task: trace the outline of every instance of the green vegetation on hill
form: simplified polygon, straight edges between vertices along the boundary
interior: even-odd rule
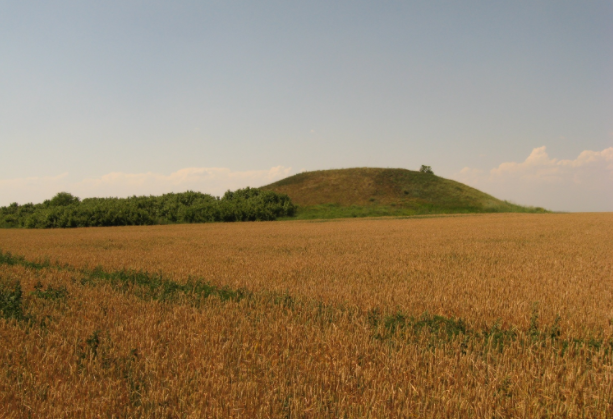
[[[287,195],[253,188],[245,188],[234,192],[228,191],[220,198],[198,192],[171,193],[160,196],[135,196],[127,198],[90,198],[81,200],[66,192],[58,193],[55,197],[40,204],[30,204],[20,205],[16,203],[0,208],[0,227],[9,228],[13,227],[30,228],[55,228],[105,226],[145,225],[180,223],[190,223],[274,220],[280,217],[292,217],[296,208]]]
[[[441,214],[508,212],[546,212],[543,208],[524,207],[500,200],[461,183],[434,175],[429,166],[423,166],[419,172],[401,169],[359,168],[304,172],[260,188],[247,188],[227,193],[220,198],[198,192],[171,193],[160,196],[135,196],[127,198],[90,198],[82,200],[64,191],[40,204],[13,204],[0,208],[0,228],[52,228],[165,224],[270,220],[293,217],[308,219]]]
[[[428,214],[480,213],[503,212],[547,212],[541,208],[524,207],[500,200],[478,190],[458,182],[439,177],[428,171],[413,171],[402,169],[360,168],[306,172],[295,175],[263,187],[260,189],[288,195],[298,207],[297,218],[304,219],[379,216],[404,216]]]

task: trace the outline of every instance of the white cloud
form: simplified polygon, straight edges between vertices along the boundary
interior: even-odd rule
[[[86,179],[74,182],[69,181],[67,173],[53,177],[36,177],[0,180],[0,205],[6,205],[12,202],[41,202],[45,199],[49,199],[59,191],[68,191],[81,198],[113,196],[123,197],[134,195],[157,195],[170,192],[182,192],[188,190],[193,190],[220,196],[228,189],[233,190],[247,186],[256,187],[270,183],[288,176],[292,174],[292,168],[278,166],[265,170],[243,171],[233,171],[227,168],[185,168],[167,175],[149,172],[145,173],[131,173],[113,172],[100,177]]]
[[[55,183],[61,181],[67,177],[68,173],[64,173],[57,176],[39,177],[32,177],[12,179],[5,179],[7,180],[0,179],[0,188],[5,189],[17,189],[25,187],[35,187],[49,183]]]
[[[499,198],[512,200],[524,204],[543,206],[558,210],[589,211],[613,211],[613,147],[598,151],[584,150],[575,160],[561,160],[549,157],[545,146],[534,149],[524,162],[506,162],[488,171],[466,167],[455,176],[456,180],[463,182],[492,194]]]
[[[48,191],[54,190],[53,194],[66,189],[68,185],[67,178],[69,173],[65,173],[55,176],[33,177],[10,179],[0,179],[0,205],[6,205],[12,202],[26,203],[42,197],[39,201],[50,197]]]

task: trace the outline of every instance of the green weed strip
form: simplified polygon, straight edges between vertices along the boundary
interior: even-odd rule
[[[328,305],[318,301],[299,300],[287,294],[269,293],[256,295],[248,290],[215,286],[201,279],[190,279],[183,284],[164,278],[162,274],[152,274],[141,271],[124,270],[108,272],[99,267],[93,270],[81,270],[65,265],[53,264],[48,261],[34,262],[0,251],[0,265],[17,265],[36,270],[50,269],[67,270],[77,273],[83,286],[110,285],[119,292],[132,294],[145,300],[154,300],[167,303],[192,304],[197,306],[210,297],[215,297],[222,301],[235,301],[246,300],[254,303],[281,306],[288,311],[307,313],[323,327],[334,324],[347,317],[365,322],[372,331],[372,340],[392,348],[407,344],[425,345],[427,349],[449,349],[458,347],[451,342],[460,342],[460,349],[464,355],[469,351],[496,352],[502,353],[506,347],[517,343],[524,347],[553,349],[559,356],[583,356],[588,361],[596,355],[607,365],[613,365],[613,339],[599,336],[585,338],[561,337],[560,316],[550,325],[539,325],[537,307],[533,306],[529,329],[502,328],[498,322],[490,327],[480,329],[472,328],[461,318],[448,317],[426,313],[419,317],[410,316],[404,313],[384,314],[378,308],[365,311],[349,307]],[[23,305],[24,294],[19,281],[9,282],[0,277],[0,318],[11,319],[33,326],[39,323],[33,315],[25,312]],[[39,281],[29,296],[42,299],[65,302],[70,297],[65,287],[55,288],[49,285],[45,289]]]
[[[124,292],[130,292],[146,300],[157,300],[168,301],[175,300],[182,296],[190,296],[199,299],[204,299],[212,296],[216,296],[223,301],[230,300],[239,300],[245,298],[249,293],[245,290],[234,290],[228,287],[218,287],[200,279],[189,279],[185,285],[165,278],[160,274],[151,274],[143,271],[125,270],[108,272],[99,267],[92,270],[80,270],[70,266],[57,263],[53,264],[49,261],[37,262],[29,261],[20,256],[14,256],[10,253],[5,253],[0,250],[0,265],[17,265],[36,270],[49,269],[65,270],[77,273],[81,285],[88,285],[109,284],[114,288]],[[50,299],[61,294],[67,290],[62,291],[51,288],[43,290],[39,287],[31,294],[37,297]],[[20,288],[18,283],[12,287]]]

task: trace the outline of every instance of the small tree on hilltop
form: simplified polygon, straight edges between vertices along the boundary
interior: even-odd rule
[[[420,169],[418,170],[422,173],[427,174],[434,174],[432,169],[431,166],[422,165]]]

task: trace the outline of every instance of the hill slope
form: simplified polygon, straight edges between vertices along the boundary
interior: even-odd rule
[[[497,212],[544,212],[542,208],[526,208],[500,200],[478,190],[458,182],[433,175],[402,169],[364,168],[352,168],[307,172],[301,173],[260,188],[288,195],[295,204],[299,205],[298,218],[327,218],[361,216],[406,215],[448,213]]]

